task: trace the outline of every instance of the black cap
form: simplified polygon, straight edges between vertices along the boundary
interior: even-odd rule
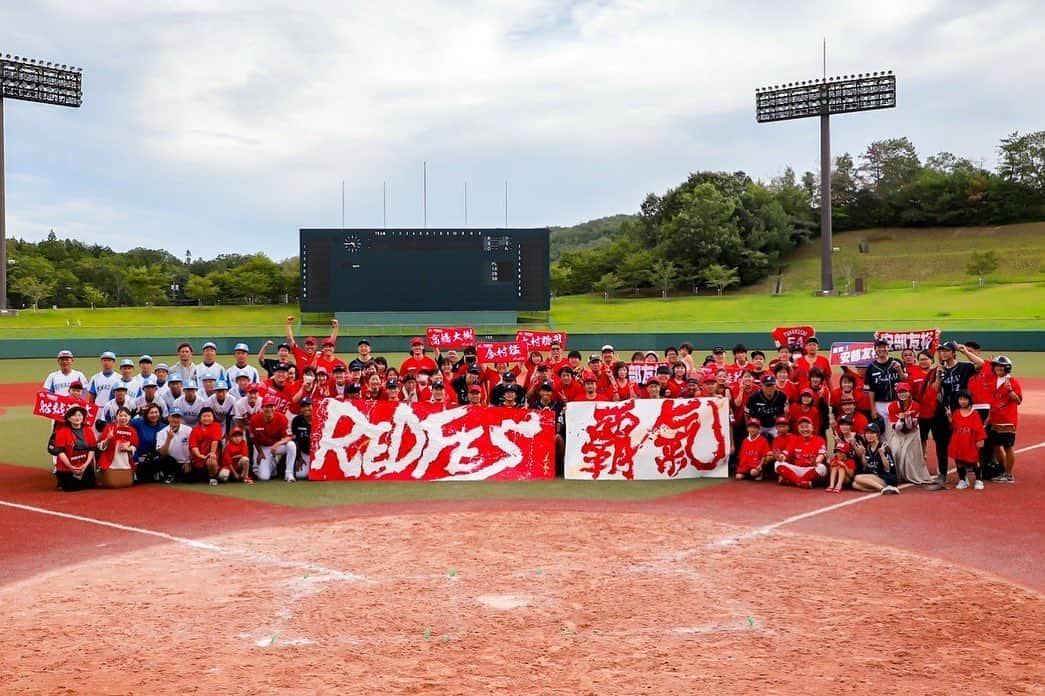
[[[838,420],[838,424],[846,424],[853,425],[854,421],[853,417],[849,415],[842,415]]]
[[[311,405],[313,404],[313,400],[309,397],[305,397],[300,400],[299,405],[302,406]]]
[[[346,389],[346,393],[361,393],[361,385],[355,382],[349,384]]]
[[[289,344],[285,343],[280,343],[277,347],[277,349],[282,349],[284,348],[288,350],[288,351],[292,349],[291,348]]]
[[[549,381],[545,381],[540,384],[539,390],[543,391],[554,391],[554,385]]]
[[[725,348],[721,346],[717,346],[713,348],[713,353],[716,354],[724,354],[725,352]]]
[[[290,366],[286,363],[279,363],[273,367],[273,372],[284,371],[288,371]]]
[[[515,374],[510,371],[503,373],[502,378],[504,382],[514,382],[516,378]]]
[[[347,371],[345,365],[339,363],[332,368],[333,373],[343,372]]]
[[[889,342],[884,339],[880,338],[879,338],[874,341],[874,347],[883,346],[889,346]]]
[[[365,366],[363,362],[357,359],[353,359],[349,364],[348,369],[351,371],[362,371]]]
[[[387,388],[399,388],[400,384],[397,380],[392,379],[387,382],[386,385]]]
[[[481,370],[477,364],[473,364],[468,367],[467,372],[471,374],[481,374]]]
[[[656,374],[666,374],[670,375],[671,370],[667,365],[662,365],[657,367]]]
[[[865,432],[873,432],[877,434],[881,434],[882,430],[881,426],[876,422],[871,422],[866,428]]]
[[[940,350],[948,350],[952,352],[957,352],[957,343],[953,341],[946,341],[939,346]]]
[[[440,380],[436,380],[432,382],[431,387],[433,389],[441,389],[445,388],[444,382]]]
[[[593,354],[591,354],[588,361],[590,365],[590,363],[601,362],[601,357],[597,355]]]
[[[360,345],[371,345],[369,341],[365,338],[361,338],[357,343],[357,347]]]

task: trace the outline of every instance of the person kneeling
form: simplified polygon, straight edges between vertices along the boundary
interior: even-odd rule
[[[737,463],[736,480],[742,480],[746,478],[757,480],[763,480],[763,465],[767,460],[772,458],[770,446],[766,437],[760,434],[761,424],[758,419],[749,419],[746,424],[747,435],[741,443]]]
[[[278,459],[282,454],[286,464],[285,477],[286,482],[294,482],[294,464],[297,458],[297,449],[290,428],[290,423],[284,414],[276,410],[276,401],[269,396],[262,401],[262,411],[251,416],[250,429],[255,451],[254,473],[258,480],[270,480],[278,471]]]
[[[859,469],[853,480],[853,489],[861,491],[879,491],[884,494],[898,494],[895,462],[889,448],[881,439],[881,426],[876,422],[869,424],[865,432],[866,444],[862,455],[859,455]]]
[[[222,449],[221,456],[221,463],[217,477],[219,482],[242,481],[247,484],[253,484],[253,480],[250,475],[249,448],[244,437],[244,430],[236,425],[229,433],[227,441]]]
[[[777,461],[774,468],[779,477],[778,483],[809,489],[817,482],[825,479],[829,471],[826,465],[827,455],[827,447],[824,439],[813,433],[813,424],[811,418],[803,416],[798,419],[798,437],[791,442],[791,461]]]

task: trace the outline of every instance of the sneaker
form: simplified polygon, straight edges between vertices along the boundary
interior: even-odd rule
[[[217,486],[218,482],[216,478],[211,478],[209,481],[209,485],[212,486]]]
[[[248,476],[244,479],[244,483],[248,485],[253,485],[254,483],[254,479]]]
[[[165,479],[163,481],[164,484],[173,484],[175,481],[175,476],[171,475],[167,475]]]
[[[964,479],[958,481],[956,488],[958,490],[964,490],[970,488],[968,481]]]
[[[285,481],[289,483],[293,483],[296,482],[296,478],[292,476],[287,476],[286,478],[285,476]]]
[[[974,489],[977,490],[984,490],[984,485],[983,481],[979,480],[976,480],[974,484]]]
[[[900,491],[896,486],[888,485],[883,488],[882,494],[899,495]]]
[[[797,487],[805,489],[812,489],[813,485],[811,481],[798,481]]]
[[[1014,476],[1008,474],[1004,474],[991,480],[996,483],[1015,483]]]

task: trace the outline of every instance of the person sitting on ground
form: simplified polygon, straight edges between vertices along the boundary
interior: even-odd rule
[[[812,419],[803,415],[798,421],[798,438],[792,441],[793,448],[790,461],[778,461],[774,468],[779,477],[779,484],[809,489],[816,483],[825,479],[828,475],[827,460],[827,445],[823,438],[814,433]]]
[[[149,404],[143,408],[131,423],[137,434],[138,446],[134,454],[137,465],[137,479],[139,483],[162,482],[166,477],[166,473],[160,465],[161,459],[158,449],[158,435],[166,426],[163,420],[159,404]]]
[[[215,420],[215,413],[211,407],[205,406],[200,410],[198,425],[194,427],[190,436],[189,445],[191,457],[191,465],[189,471],[184,471],[186,484],[207,481],[212,485],[218,485],[217,476],[220,454],[219,448],[222,440],[222,432],[221,427]]]
[[[122,407],[117,410],[113,420],[107,423],[98,440],[97,447],[99,451],[98,462],[98,469],[102,471],[112,468],[134,469],[134,463],[133,458],[139,443],[137,432],[131,424],[132,416],[131,412],[128,408]]]
[[[250,475],[249,452],[249,447],[244,436],[244,431],[240,426],[235,426],[229,431],[228,438],[221,450],[221,461],[217,477],[220,482],[241,481],[247,484],[253,484],[253,480]]]
[[[883,494],[898,494],[895,464],[890,449],[881,438],[882,429],[878,422],[869,423],[864,435],[866,442],[862,453],[858,453],[857,460],[858,468],[852,484],[854,490],[869,492],[877,491]]]
[[[73,406],[64,415],[64,426],[55,430],[53,443],[48,448],[50,453],[56,457],[56,469],[55,474],[60,488],[67,492],[95,488],[96,484],[95,469],[95,449],[97,442],[95,432],[90,428],[85,426],[87,411],[82,406]]]
[[[897,478],[901,481],[922,485],[931,484],[935,481],[926,468],[924,453],[921,446],[918,418],[920,405],[912,399],[910,385],[906,382],[898,382],[893,387],[898,399],[888,404],[888,418],[889,426],[886,439],[894,458]]]
[[[736,480],[742,480],[746,478],[758,481],[763,479],[763,465],[772,459],[771,449],[767,438],[760,433],[761,422],[753,418],[748,420],[746,424],[747,436],[742,440],[739,451],[735,476]]]
[[[834,453],[830,461],[829,485],[826,492],[840,493],[843,487],[855,473],[856,466],[853,453],[846,442],[841,440],[835,443]]]

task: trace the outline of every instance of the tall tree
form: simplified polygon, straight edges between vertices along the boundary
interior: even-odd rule
[[[56,285],[54,281],[49,279],[38,278],[33,276],[23,276],[12,279],[8,285],[12,293],[23,296],[28,299],[35,312],[40,302],[53,294]]]
[[[999,174],[1006,180],[1029,186],[1040,192],[1045,192],[1045,130],[1021,135],[1017,131],[1002,139],[999,148],[1000,160],[998,168]]]
[[[880,195],[888,195],[914,179],[921,166],[915,147],[907,137],[900,137],[872,142],[861,156],[861,163],[857,170],[862,179],[871,190]]]

